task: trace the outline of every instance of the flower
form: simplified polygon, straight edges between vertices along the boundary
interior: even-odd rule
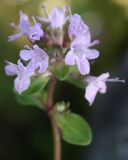
[[[11,26],[15,28],[18,28],[19,29],[19,33],[9,36],[8,37],[8,41],[13,41],[17,39],[23,35],[24,35],[24,34],[28,36],[29,39],[33,42],[37,41],[35,40],[40,40],[41,37],[43,37],[44,33],[42,29],[41,28],[41,24],[39,24],[39,23],[32,26],[30,26],[29,18],[28,18],[27,14],[26,14],[21,11],[20,12],[20,20],[18,26],[18,27],[13,23],[11,23]]]
[[[44,12],[45,10],[46,15],[48,18],[48,19],[41,17],[37,17],[39,21],[40,21],[46,24],[50,24],[53,29],[60,28],[62,28],[66,21],[67,21],[68,17],[65,16],[65,7],[63,8],[59,7],[55,7],[52,11],[50,15],[48,15],[46,10],[43,6]]]
[[[68,34],[71,39],[74,37],[76,37],[80,35],[85,35],[86,33],[89,29],[89,28],[84,22],[81,18],[81,16],[77,14],[72,14],[74,15],[70,15],[69,22],[70,22],[68,30]]]
[[[92,105],[98,92],[102,94],[105,94],[107,89],[106,81],[107,82],[124,82],[122,83],[126,82],[123,80],[119,80],[119,78],[107,79],[109,78],[109,74],[108,72],[103,74],[102,74],[98,77],[92,76],[88,76],[85,80],[88,84],[86,88],[85,95],[85,97],[88,101],[90,106],[91,105]]]
[[[39,24],[35,24],[34,26],[31,26],[29,31],[28,34],[29,39],[34,43],[35,41],[39,41],[42,36],[43,38],[44,33],[42,29],[41,28],[41,24],[37,23]]]
[[[25,67],[20,61],[21,60],[19,60],[17,65],[10,62],[6,61],[7,65],[5,67],[5,73],[9,76],[17,75],[17,77],[14,81],[14,85],[16,90],[18,93],[22,93],[23,91],[27,90],[30,84],[30,76],[34,75],[34,72],[31,72],[30,68],[29,68],[30,66],[29,65]]]
[[[81,74],[84,75],[88,74],[90,71],[90,67],[88,59],[89,60],[90,60],[98,58],[99,54],[99,52],[95,49],[90,49],[89,47],[93,46],[94,45],[99,43],[100,42],[96,40],[91,43],[90,32],[88,31],[85,36],[81,35],[77,36],[74,41],[73,41],[71,45],[71,49],[67,54],[65,58],[65,63],[69,65],[73,65],[77,64],[78,69]]]
[[[26,50],[21,50],[20,52],[20,56],[23,60],[28,61],[30,60],[29,64],[30,64],[32,70],[34,70],[38,68],[39,68],[39,72],[42,73],[43,73],[47,70],[48,66],[48,57],[47,53],[36,45],[35,46],[34,44],[33,49],[29,48],[29,46],[26,46],[24,47],[28,49]]]

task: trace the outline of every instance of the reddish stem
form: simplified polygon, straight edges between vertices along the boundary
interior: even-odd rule
[[[46,108],[46,112],[48,113],[51,123],[53,132],[54,146],[54,160],[61,160],[61,140],[59,128],[57,126],[56,121],[54,117],[54,108],[53,99],[53,95],[56,83],[56,78],[53,76],[49,85],[48,92],[48,96],[45,107]]]

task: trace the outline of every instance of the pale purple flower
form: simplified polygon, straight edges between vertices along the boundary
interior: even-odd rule
[[[71,39],[74,37],[76,37],[80,35],[85,35],[86,33],[89,29],[89,28],[84,22],[81,18],[81,16],[77,14],[72,14],[74,15],[70,15],[69,19],[70,25],[69,23],[68,34]]]
[[[69,65],[74,65],[76,64],[80,73],[83,75],[85,75],[89,73],[90,71],[90,65],[88,60],[92,60],[98,58],[99,54],[99,52],[95,49],[90,49],[89,47],[93,46],[94,45],[99,43],[100,42],[96,40],[91,43],[90,33],[89,31],[84,35],[86,36],[79,35],[81,36],[76,37],[74,41],[73,41],[71,45],[71,49],[67,54],[65,58],[65,63]]]
[[[21,60],[19,60],[17,65],[10,62],[7,62],[6,60],[7,65],[5,67],[5,73],[9,76],[17,75],[16,79],[14,80],[14,84],[15,88],[18,93],[22,93],[23,91],[27,90],[30,84],[30,76],[34,75],[34,72],[31,72],[30,68],[29,68],[30,66],[29,65],[25,67],[20,61]]]
[[[109,73],[107,72],[108,73],[101,74],[99,77],[91,76],[86,77],[85,81],[88,83],[87,88],[86,86],[85,97],[88,101],[90,106],[91,105],[92,105],[98,92],[102,94],[105,94],[107,89],[106,81],[107,82],[123,82],[123,83],[126,81],[122,80],[117,79],[119,78],[108,79],[109,77]]]
[[[52,11],[50,15],[48,15],[46,9],[45,12],[46,14],[48,19],[41,17],[37,17],[39,21],[40,21],[46,24],[50,24],[53,29],[60,28],[62,28],[65,23],[68,19],[68,17],[66,17],[65,12],[66,11],[64,6],[64,8],[59,7],[55,7]]]
[[[20,56],[23,60],[28,61],[29,61],[29,63],[32,69],[34,70],[38,68],[39,68],[39,72],[42,73],[43,73],[47,70],[48,66],[48,60],[49,58],[47,54],[44,50],[40,48],[36,45],[35,46],[34,44],[33,49],[29,48],[29,46],[25,46],[26,49],[25,50],[21,50],[20,52]]]
[[[35,41],[39,41],[42,36],[43,38],[44,33],[42,29],[41,28],[41,24],[37,23],[39,24],[35,24],[34,26],[31,26],[29,31],[28,34],[29,39],[34,43]]]
[[[13,23],[11,25],[12,27],[17,28],[18,28],[19,31],[19,33],[9,36],[8,37],[8,41],[13,41],[17,39],[23,35],[27,35],[29,39],[33,42],[37,41],[35,40],[40,40],[41,37],[43,37],[44,33],[42,29],[41,28],[41,24],[39,24],[39,23],[32,26],[30,24],[29,19],[27,15],[28,14],[26,14],[21,11],[20,12],[20,20],[18,26],[18,27]]]

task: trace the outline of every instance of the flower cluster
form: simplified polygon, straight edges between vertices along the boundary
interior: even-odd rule
[[[105,73],[98,77],[89,76],[90,70],[90,61],[97,59],[99,56],[99,51],[92,48],[95,45],[100,44],[98,40],[91,41],[91,34],[88,26],[82,19],[80,15],[76,14],[72,14],[69,6],[62,7],[64,8],[58,7],[54,8],[49,16],[46,9],[44,6],[43,8],[46,18],[42,17],[32,17],[35,24],[31,25],[29,19],[27,15],[20,10],[20,18],[18,26],[11,22],[11,26],[19,30],[17,34],[12,35],[8,37],[8,41],[13,41],[17,39],[22,35],[26,35],[32,44],[31,49],[27,44],[24,49],[19,52],[20,59],[16,65],[7,61],[5,62],[7,63],[5,69],[6,74],[10,76],[17,75],[17,77],[14,82],[15,89],[18,93],[22,93],[23,91],[27,90],[31,82],[30,78],[37,75],[44,74],[48,71],[52,74],[52,67],[54,63],[59,62],[63,63],[68,66],[76,66],[78,74],[82,76],[84,81],[87,85],[85,89],[85,97],[89,102],[91,106],[98,92],[102,93],[106,93],[106,81],[121,81],[116,78],[114,79],[108,79],[110,73]],[[72,74],[67,75],[72,77]]]

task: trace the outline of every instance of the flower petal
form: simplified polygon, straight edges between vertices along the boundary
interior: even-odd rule
[[[85,95],[85,97],[88,101],[90,106],[91,105],[92,105],[98,92],[99,88],[95,86],[91,85],[88,85],[86,88]]]
[[[65,63],[69,65],[75,65],[75,56],[72,51],[69,51],[65,57]]]
[[[96,76],[87,76],[86,78],[85,76],[85,81],[88,83],[94,82],[97,78]]]
[[[109,77],[109,73],[107,72],[108,73],[101,74],[98,78],[98,80],[106,81]]]
[[[28,36],[30,40],[34,43],[36,40],[40,40],[41,37],[43,37],[44,33],[42,29],[41,28],[41,24],[35,24],[34,26],[30,27],[30,30]]]
[[[5,67],[5,73],[9,76],[17,75],[18,71],[17,65],[9,62],[7,62],[7,65]]]
[[[8,41],[11,42],[17,39],[23,35],[23,33],[21,32],[17,33],[19,34],[15,34],[8,36]]]
[[[85,43],[86,41],[85,36],[81,35],[78,36],[72,41],[71,46],[73,48],[75,48],[78,49],[76,48],[80,49],[84,47],[85,49]]]
[[[106,93],[107,87],[106,83],[101,81],[98,82],[99,89],[100,87],[99,92],[103,94]]]
[[[21,50],[20,52],[20,56],[23,60],[27,61],[33,58],[34,54],[34,52],[31,48],[30,50]]]
[[[99,57],[99,52],[95,49],[86,49],[85,54],[86,54],[86,58],[90,60],[95,59]]]
[[[76,62],[78,69],[82,75],[85,75],[89,73],[90,71],[90,66],[88,60],[84,57],[77,57],[79,56],[75,57]]]
[[[65,20],[65,12],[63,8],[59,7],[55,7],[51,13],[51,15],[49,17],[52,28],[62,28],[63,24],[64,26]]]
[[[18,25],[20,30],[24,32],[24,33],[28,33],[29,31],[30,26],[29,19],[27,15],[28,14],[26,14],[21,11],[20,12],[20,18],[19,25]]]
[[[86,47],[90,47],[89,46],[91,42],[91,37],[90,30],[89,30],[84,34],[85,40],[84,42]]]
[[[45,61],[40,62],[39,67],[39,73],[45,73],[48,67],[48,59],[43,60]]]
[[[35,65],[35,63],[34,65],[32,61],[30,61],[26,67],[26,72],[25,70],[26,74],[26,75],[30,76],[35,74],[35,68],[36,70]]]
[[[22,93],[23,91],[27,90],[30,84],[30,80],[29,77],[25,76],[27,77],[22,77],[22,79],[18,77],[14,80],[14,84],[15,88],[18,93]]]
[[[83,35],[90,29],[88,27],[81,18],[81,16],[77,14],[74,14],[70,16],[69,19],[70,24],[68,29],[68,33],[70,38],[73,38],[73,36],[78,37],[76,36]]]

